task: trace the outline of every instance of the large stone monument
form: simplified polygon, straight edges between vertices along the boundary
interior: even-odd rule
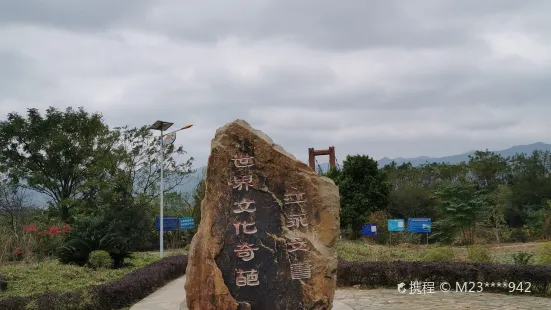
[[[191,310],[219,310],[242,309],[266,310],[331,309],[336,285],[337,257],[336,249],[339,232],[339,195],[337,186],[328,178],[318,176],[313,170],[273,143],[271,139],[242,120],[237,120],[217,130],[215,137],[212,141],[207,173],[205,198],[201,205],[201,222],[190,248],[185,287],[187,307]]]

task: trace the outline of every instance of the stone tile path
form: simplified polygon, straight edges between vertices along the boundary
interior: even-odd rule
[[[551,310],[551,298],[545,298],[529,296],[486,293],[469,293],[437,292],[430,294],[420,295],[400,294],[397,290],[387,289],[361,290],[351,288],[337,290],[333,310],[399,310],[462,309],[485,310],[499,309],[503,310],[522,309],[533,310],[544,309]],[[188,310],[185,306],[185,293],[184,289],[185,277],[181,277],[165,286],[130,308],[133,310]]]
[[[389,289],[376,289],[370,290],[348,289],[339,289],[336,293],[335,299],[349,306],[348,309],[361,310],[368,309],[379,310],[377,309],[402,310],[453,309],[465,309],[482,310],[499,309],[503,310],[520,309],[551,309],[551,298],[546,298],[518,295],[512,295],[489,293],[466,293],[444,292],[437,291],[430,294],[420,295],[400,294],[397,290]]]

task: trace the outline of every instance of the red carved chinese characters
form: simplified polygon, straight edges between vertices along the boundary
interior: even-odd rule
[[[286,250],[290,253],[297,251],[308,251],[307,241],[301,238],[295,238],[293,239],[287,243],[288,249]]]
[[[254,165],[254,160],[253,162],[254,157],[249,157],[248,155],[244,154],[240,154],[234,156],[233,160],[235,167],[240,168],[246,168],[250,167]]]
[[[291,275],[292,279],[307,279],[311,277],[311,265],[307,263],[294,263],[296,264],[291,264]]]
[[[254,269],[247,271],[243,271],[245,270],[238,269],[236,272],[236,285],[241,287],[244,286],[258,286],[259,284],[258,275],[258,271]]]
[[[254,165],[253,157],[246,154],[234,155],[233,161],[234,165],[238,170],[230,183],[233,189],[248,191],[253,181],[253,175],[247,169]],[[258,271],[254,269],[246,271],[241,269],[237,269],[235,282],[237,286],[259,286]],[[241,241],[234,250],[238,258],[245,262],[251,261],[255,257],[255,253],[259,248],[247,242]],[[254,205],[255,201],[248,198],[244,198],[240,201],[232,203],[232,213],[237,214],[247,213],[252,215],[257,210]],[[234,222],[235,231],[236,237],[242,233],[246,235],[251,235],[257,233],[256,222],[247,220]]]
[[[232,204],[238,207],[233,209],[233,213],[239,213],[246,212],[251,213],[257,210],[256,209],[256,208],[250,206],[255,202],[252,200],[248,199],[244,199],[240,202],[236,202]]]
[[[287,221],[286,226],[289,228],[294,228],[307,227],[308,225],[307,221],[306,216],[305,214],[292,214],[288,216],[287,217]]]
[[[243,233],[246,234],[253,234],[257,232],[257,228],[256,227],[250,228],[248,227],[255,225],[255,222],[252,222],[244,221],[242,222],[238,222],[233,224],[235,228],[236,232],[236,236],[240,234],[240,229],[238,228],[242,227]]]
[[[299,229],[302,227],[306,227],[309,225],[307,219],[306,214],[303,213],[302,208],[306,202],[305,193],[284,194],[284,204],[289,207],[291,213],[286,216],[286,226],[290,229]],[[291,279],[296,280],[307,279],[311,278],[311,265],[307,262],[296,262],[291,264]],[[287,253],[303,252],[307,252],[309,251],[307,239],[302,238],[292,238],[287,244]],[[296,256],[295,259],[296,259],[302,256]]]
[[[253,245],[246,242],[242,242],[244,243],[239,244],[234,251],[237,255],[240,258],[244,261],[249,261],[254,258],[254,251],[258,250],[258,248],[254,248]]]
[[[289,205],[292,204],[297,204],[301,205],[301,203],[305,203],[306,201],[304,198],[304,194],[306,193],[299,193],[297,194],[285,194],[284,196],[284,200],[285,204]]]
[[[247,192],[250,185],[251,186],[252,186],[253,176],[251,175],[243,175],[241,176],[234,176],[233,179],[232,183],[230,183],[233,187],[235,189],[242,190],[244,187]]]

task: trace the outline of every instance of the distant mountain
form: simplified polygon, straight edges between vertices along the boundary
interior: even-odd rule
[[[379,160],[378,161],[379,168],[394,161],[399,165],[403,163],[411,162],[413,166],[419,166],[426,163],[444,163],[457,164],[461,162],[467,162],[469,159],[469,155],[475,154],[475,151],[470,151],[462,154],[443,157],[434,157],[422,156],[414,158],[404,158],[400,157],[391,159],[386,157]],[[206,172],[206,166],[195,168],[195,172],[187,176],[180,185],[173,189],[173,192],[185,194],[192,194],[198,184],[203,178]],[[540,142],[538,142],[533,144],[516,146],[503,150],[493,152],[504,157],[510,157],[520,153],[529,154],[536,150],[551,151],[551,144],[547,144]],[[37,193],[37,195],[33,197],[36,202],[45,203],[46,197]],[[321,171],[325,172],[329,170],[329,163],[320,163]]]
[[[194,173],[187,175],[180,184],[173,189],[172,192],[180,193],[184,195],[193,193],[196,187],[203,178],[206,166],[194,169]],[[40,206],[45,206],[50,199],[45,195],[28,189],[27,193],[29,202],[35,205]],[[193,203],[192,200],[188,202]],[[158,185],[160,186],[160,182]]]
[[[400,164],[410,162],[414,166],[419,166],[426,163],[444,163],[457,164],[463,162],[468,162],[469,156],[475,153],[477,151],[470,151],[462,154],[436,158],[424,156],[413,158],[395,158],[391,159],[386,157],[378,160],[379,167],[383,167],[384,165],[389,164],[393,161],[400,165]],[[551,144],[547,144],[540,142],[527,145],[518,145],[504,150],[494,151],[493,152],[505,158],[513,156],[520,153],[529,154],[536,150],[551,151]]]
[[[183,194],[192,194],[199,183],[205,176],[206,172],[206,166],[198,168],[196,168],[194,173],[187,175],[181,183],[173,189],[173,192],[175,192]],[[190,203],[192,203],[191,200]]]
[[[403,163],[411,162],[413,166],[419,166],[426,163],[444,163],[457,164],[461,162],[468,162],[469,156],[475,153],[477,151],[470,151],[462,154],[443,157],[436,157],[422,156],[414,158],[404,158],[400,157],[391,159],[386,157],[378,160],[378,166],[381,168],[394,161],[399,165]],[[513,146],[513,147],[503,150],[493,152],[504,157],[510,157],[520,153],[529,154],[536,150],[551,151],[551,144],[547,144],[540,142],[534,143],[535,144]],[[203,177],[203,171],[206,167],[198,168],[196,173],[190,176],[175,191],[177,192],[188,193],[193,191],[198,183]],[[319,165],[322,171],[325,172],[329,170],[329,163],[320,163]],[[320,168],[316,167],[316,171]]]

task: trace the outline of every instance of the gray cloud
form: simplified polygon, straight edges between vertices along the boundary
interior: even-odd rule
[[[377,158],[451,155],[474,149],[502,149],[517,144],[545,141],[551,126],[546,116],[551,112],[551,88],[551,21],[548,17],[551,5],[549,1],[475,0],[457,1],[421,0],[412,2],[392,0],[380,1],[353,0],[340,3],[333,1],[248,1],[244,0],[191,2],[177,1],[0,1],[0,112],[4,115],[12,111],[25,112],[26,108],[82,106],[91,111],[101,111],[111,126],[149,124],[158,119],[175,121],[175,126],[193,123],[194,127],[177,138],[202,165],[206,162],[211,138],[217,128],[234,119],[244,119],[265,132],[299,158],[306,161],[307,147],[325,148],[335,144],[340,160],[347,154],[365,153]]]
[[[15,24],[20,25],[39,25],[68,28],[73,31],[78,30],[94,31],[108,27],[115,24],[137,19],[143,19],[147,11],[151,8],[147,1],[135,0],[120,0],[116,1],[100,0],[91,1],[81,0],[32,1],[26,0],[20,1],[0,0],[0,24],[11,25]]]
[[[487,1],[483,4],[475,1],[462,1],[458,3],[434,0],[409,2],[396,0],[378,1],[351,0],[339,5],[330,0],[317,0],[295,1],[288,0],[260,2],[259,1],[233,1],[232,7],[228,7],[224,1],[213,1],[191,6],[183,2],[164,3],[157,6],[157,15],[149,17],[149,26],[167,31],[178,37],[201,41],[216,41],[225,36],[236,35],[252,39],[263,39],[274,36],[286,36],[315,47],[343,49],[359,49],[370,46],[412,47],[429,46],[435,47],[458,45],[471,40],[470,31],[473,25],[468,22],[485,15],[510,14],[521,8],[535,6],[530,3],[522,5],[517,1],[508,0],[500,1]]]

